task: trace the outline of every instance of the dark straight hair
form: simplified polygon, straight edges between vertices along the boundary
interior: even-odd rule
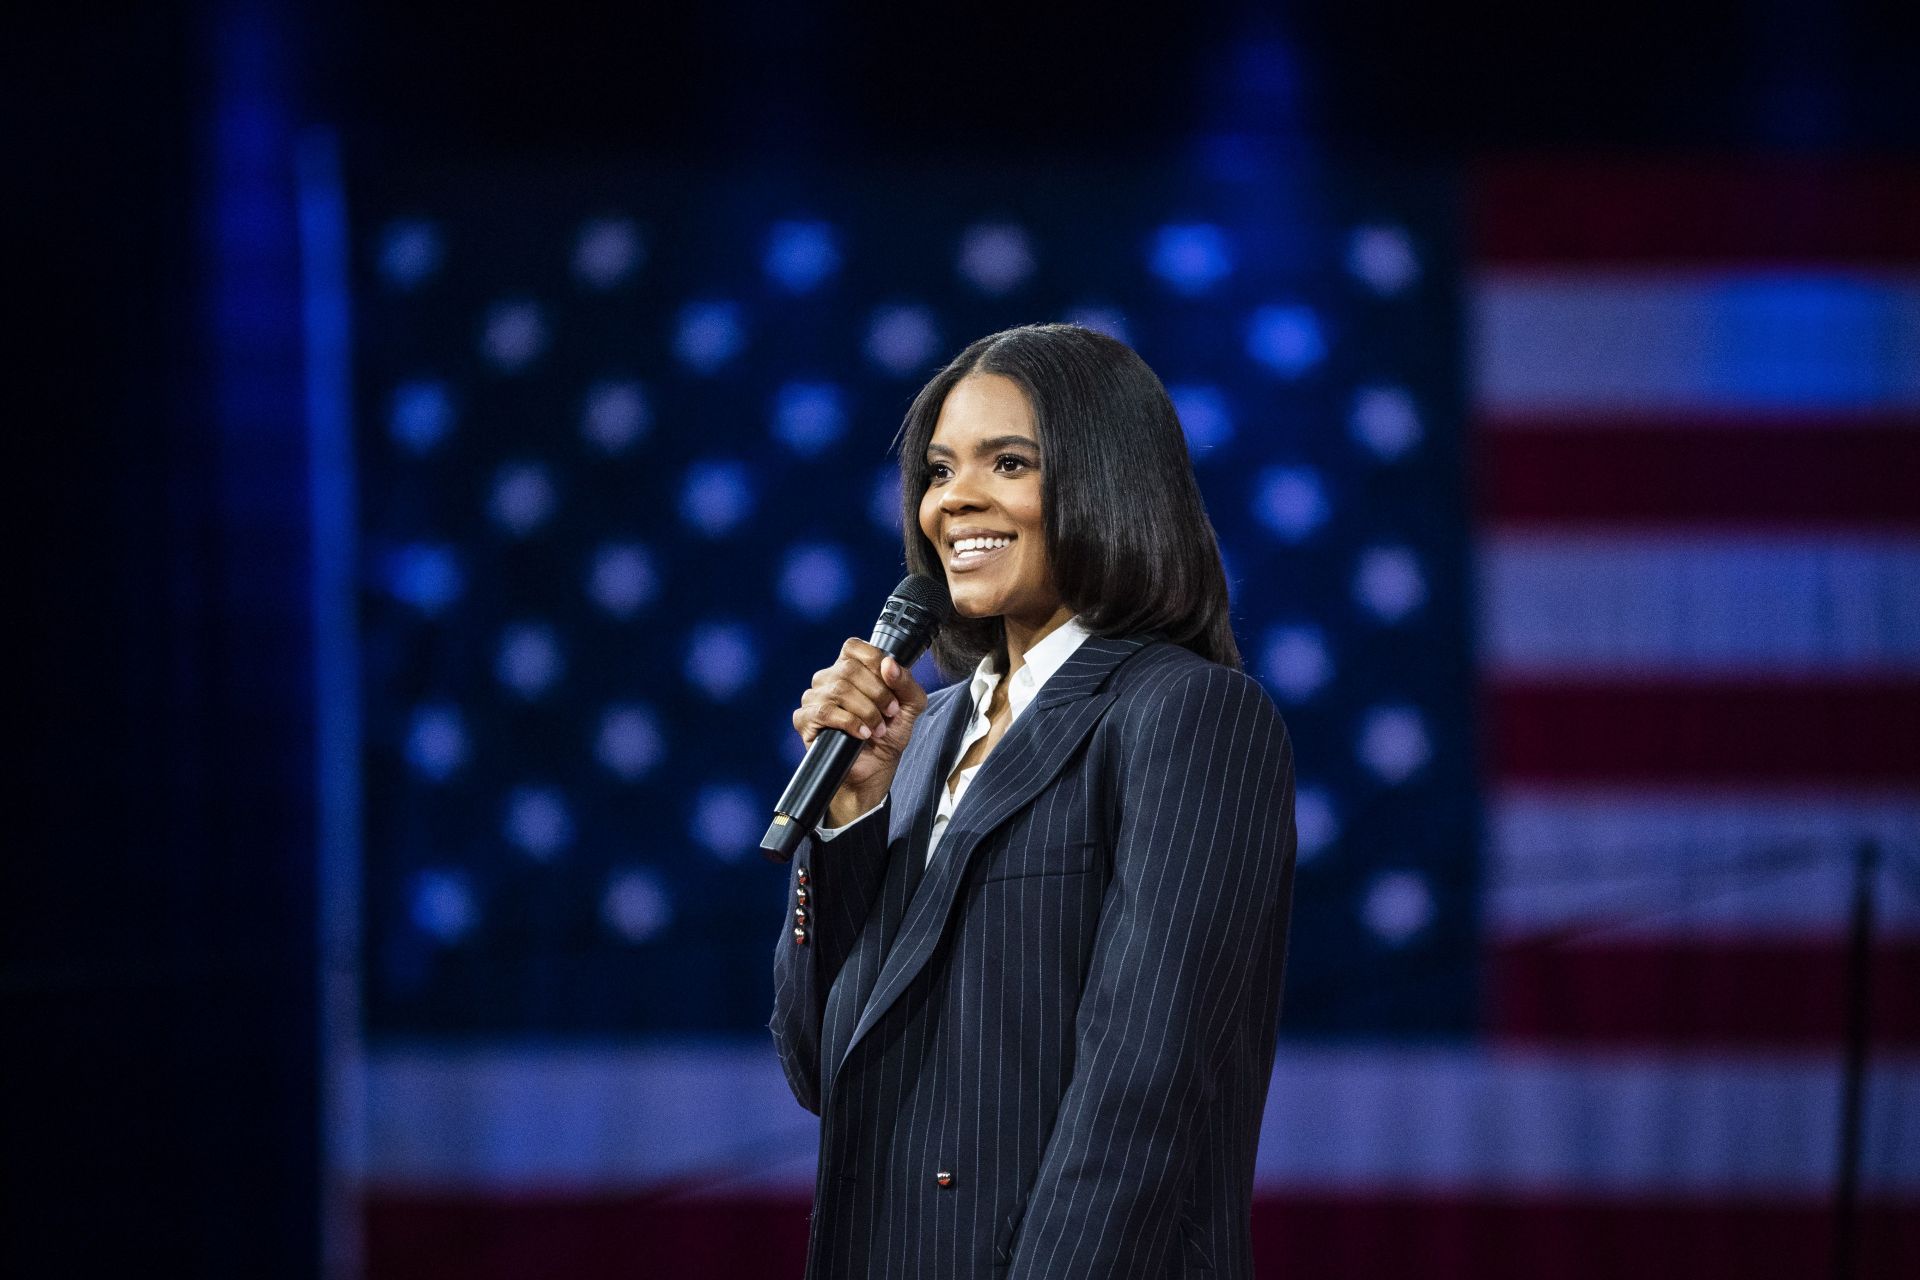
[[[971,343],[918,393],[895,439],[902,476],[903,536],[907,569],[945,581],[944,559],[919,528],[919,506],[932,478],[925,454],[945,400],[954,385],[972,373],[1003,375],[1020,387],[1035,418],[1041,457],[1043,518],[1048,558],[1060,596],[1090,632],[1106,637],[1153,632],[1221,665],[1240,668],[1239,654],[1230,626],[1227,584],[1214,532],[1206,515],[1177,413],[1158,377],[1131,347],[1076,324],[1045,324],[1008,329]],[[1004,651],[1002,618],[968,619],[954,616],[933,641],[934,660],[948,678],[963,678],[989,653]]]

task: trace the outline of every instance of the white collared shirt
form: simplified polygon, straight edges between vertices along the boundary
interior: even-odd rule
[[[986,710],[1002,674],[993,667],[994,654],[983,657],[972,678],[968,694],[973,714],[953,759],[944,762],[939,800],[927,853],[928,866],[952,816],[982,764],[972,765],[949,780],[954,764],[965,757],[972,745],[989,734],[992,726]],[[1014,674],[1008,689],[1009,730],[1047,681],[1091,634],[1073,616],[1028,650],[1021,669]],[[877,806],[852,822],[836,828],[817,827],[815,836],[822,841],[830,840],[877,810]]]

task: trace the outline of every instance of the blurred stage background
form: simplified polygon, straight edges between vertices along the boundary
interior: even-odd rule
[[[812,1120],[787,1095],[764,1030],[784,883],[751,849],[796,756],[787,714],[811,671],[870,618],[900,570],[889,439],[913,390],[966,340],[1012,323],[1074,318],[1132,341],[1173,391],[1228,563],[1242,654],[1285,712],[1299,748],[1301,862],[1283,1039],[1260,1155],[1255,1247],[1265,1275],[1900,1276],[1920,1268],[1920,102],[1900,77],[1918,48],[1899,21],[1783,3],[1753,14],[1623,15],[1577,36],[1508,22],[1501,42],[1385,4],[1275,17],[1224,5],[1179,30],[1102,15],[550,12],[495,22],[465,12],[229,4],[32,24],[12,83],[32,119],[21,170],[47,198],[22,255],[52,374],[28,398],[28,824],[3,988],[26,1047],[10,1051],[2,1257],[20,1274],[708,1277],[797,1275],[812,1171]]]

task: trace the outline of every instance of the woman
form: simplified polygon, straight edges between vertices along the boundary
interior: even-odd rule
[[[1272,701],[1238,669],[1223,572],[1174,410],[1159,380],[1125,344],[1076,326],[1013,328],[971,344],[916,397],[899,434],[907,566],[947,580],[956,614],[934,643],[936,662],[959,681],[929,697],[909,671],[855,638],[814,679],[792,721],[804,740],[831,726],[867,739],[820,830],[794,860],[776,974],[773,1034],[795,1096],[821,1116],[821,1150],[809,1252],[809,1277],[1144,1277],[1251,1274],[1249,1217],[1255,1146],[1275,1048],[1294,866],[1292,749]]]

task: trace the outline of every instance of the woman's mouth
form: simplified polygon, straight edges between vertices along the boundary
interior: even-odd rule
[[[969,572],[983,566],[1001,554],[1010,544],[1013,539],[1009,537],[997,536],[993,537],[971,537],[959,539],[953,543],[947,564],[949,571],[959,573]]]

